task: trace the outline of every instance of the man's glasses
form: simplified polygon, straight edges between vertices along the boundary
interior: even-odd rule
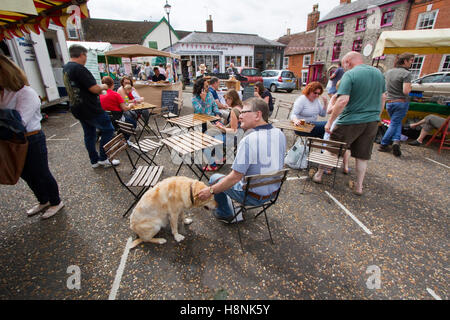
[[[242,114],[243,114],[251,112],[255,112],[256,111],[248,110],[243,110],[239,112]]]

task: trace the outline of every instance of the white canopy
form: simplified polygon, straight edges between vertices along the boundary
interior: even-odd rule
[[[80,45],[84,47],[88,50],[92,50],[97,51],[103,53],[112,50],[112,45],[108,42],[89,42],[71,41],[67,41],[67,46],[70,47],[70,46],[75,44]]]
[[[410,30],[396,31],[386,31],[382,32],[376,44],[373,54],[373,58],[377,58],[385,54],[400,54],[406,52],[417,54],[441,54],[450,53],[450,28],[445,29]]]

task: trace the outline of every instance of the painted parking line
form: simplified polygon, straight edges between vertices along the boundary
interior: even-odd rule
[[[76,122],[69,126],[72,127],[80,123],[78,120],[77,122]]]
[[[372,235],[372,232],[361,222],[344,206],[336,199],[329,193],[326,190],[325,192],[340,208],[356,222],[367,234]]]
[[[53,135],[50,137],[46,139],[49,140],[56,136],[56,134],[54,135]]]
[[[433,296],[434,299],[438,300],[442,300],[442,298],[437,295],[432,289],[428,288],[426,289],[428,293],[432,296]]]
[[[307,176],[303,176],[299,177],[290,177],[286,178],[287,181],[296,180],[303,180],[307,178]]]
[[[439,165],[446,167],[448,169],[450,169],[450,167],[446,165],[436,161],[429,158],[424,158]]]
[[[130,237],[129,237],[126,244],[119,266],[117,270],[115,278],[108,300],[115,300],[121,281],[122,276],[124,271],[130,248],[132,242],[132,238]]]

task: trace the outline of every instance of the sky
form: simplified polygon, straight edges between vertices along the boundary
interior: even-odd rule
[[[206,20],[212,15],[214,32],[224,32],[256,34],[267,39],[275,40],[287,33],[287,28],[291,28],[291,33],[306,31],[307,16],[312,10],[314,4],[318,4],[321,18],[330,12],[332,8],[339,5],[339,0],[275,0],[270,1],[256,0],[211,0],[207,1],[191,0],[167,0],[172,7],[170,14],[170,23],[175,30],[192,31],[206,31]],[[118,20],[153,21],[159,21],[163,16],[167,17],[164,10],[165,0],[88,0],[88,7],[92,18],[114,19]]]

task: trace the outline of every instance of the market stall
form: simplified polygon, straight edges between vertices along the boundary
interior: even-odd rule
[[[417,54],[450,54],[450,29],[429,29],[427,30],[416,30],[388,31],[382,32],[376,44],[373,54],[373,64],[377,65],[380,57],[386,54],[400,54],[406,52]],[[412,118],[422,118],[429,114],[436,114],[446,118],[450,113],[448,106],[429,102],[411,102],[410,107],[405,119]],[[390,119],[385,109],[382,114],[382,119]]]
[[[182,90],[182,83],[179,81],[172,83],[166,81],[162,82],[142,81],[135,81],[134,86],[138,93],[143,97],[145,101],[160,107],[162,103],[162,97],[163,91],[178,91],[178,97],[181,98]],[[131,60],[136,57],[165,57],[173,59],[180,59],[180,56],[174,54],[145,47],[141,45],[133,45],[131,46],[125,47],[105,52],[106,63],[107,65],[107,70],[109,70],[109,62],[110,57],[123,57],[128,58]],[[171,65],[174,65],[173,60]]]

